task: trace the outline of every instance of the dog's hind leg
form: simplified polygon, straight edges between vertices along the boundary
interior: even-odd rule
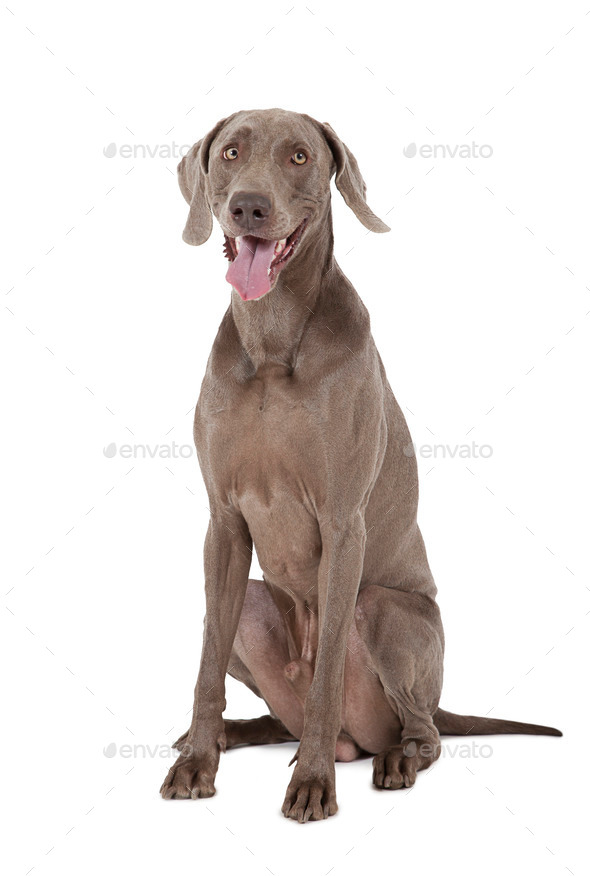
[[[279,719],[269,714],[251,719],[224,719],[224,727],[226,738],[226,750],[242,745],[253,745],[276,744],[291,741],[296,741],[294,736],[289,732]],[[173,748],[181,751],[187,739],[188,730],[174,743]]]
[[[437,707],[442,683],[443,637],[438,608],[433,600],[418,593],[407,592],[370,584],[359,593],[356,620],[357,627],[370,652],[372,664],[371,670],[378,675],[388,702],[398,717],[402,727],[401,742],[375,755],[373,762],[373,783],[376,787],[390,790],[413,786],[417,772],[430,766],[440,755],[440,738],[432,717]]]
[[[227,671],[234,678],[243,683],[256,695],[264,700],[270,713],[254,719],[234,720],[224,719],[225,749],[243,745],[272,744],[296,740],[300,737],[303,724],[303,706],[289,673],[284,672],[295,664],[290,658],[284,619],[264,582],[250,578]],[[172,746],[181,751],[188,738],[187,731]]]

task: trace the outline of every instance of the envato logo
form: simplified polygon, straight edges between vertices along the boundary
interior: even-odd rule
[[[470,144],[457,144],[453,145],[445,144],[423,144],[418,146],[415,142],[408,144],[403,150],[404,157],[413,158],[417,156],[430,159],[439,157],[446,158],[469,158],[473,159],[482,158],[490,158],[493,154],[493,149],[491,145],[487,144],[478,145],[474,141]]]
[[[493,449],[489,444],[479,445],[473,442],[471,444],[455,445],[428,444],[417,445],[413,443],[406,445],[403,449],[404,455],[408,457],[418,456],[424,458],[430,459],[459,458],[463,459],[480,458],[490,458],[493,453]]]
[[[434,744],[424,743],[419,746],[413,740],[404,746],[403,751],[404,756],[409,757],[413,757],[418,753],[423,757],[427,759],[436,758],[439,751],[441,758],[490,758],[493,754],[493,747],[488,744],[479,745],[477,742],[450,744],[441,747]]]
[[[126,744],[118,746],[116,742],[112,742],[103,748],[103,755],[107,758],[119,757],[128,759],[131,758],[149,758],[153,759],[158,758],[164,759],[173,757],[177,759],[179,752],[170,745],[162,745],[156,744],[152,746],[145,744],[136,743],[132,744]],[[192,752],[192,746],[186,742],[182,748],[181,752],[183,756],[189,756]]]
[[[139,143],[129,144],[117,144],[113,142],[103,148],[103,155],[107,158],[113,158],[117,155],[122,158],[131,158],[135,159],[144,158],[180,159],[191,149],[191,144],[178,144],[174,142],[167,144],[143,144]]]
[[[118,445],[113,442],[103,448],[103,455],[107,458],[113,458],[118,455],[122,458],[129,459],[157,458],[166,459],[190,458],[194,452],[193,445],[187,444],[177,444],[173,442],[169,444],[156,444],[152,445],[146,444],[126,444]]]

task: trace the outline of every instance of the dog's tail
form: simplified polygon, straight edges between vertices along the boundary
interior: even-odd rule
[[[563,735],[560,730],[552,727],[493,718],[458,715],[438,708],[433,717],[433,722],[441,735],[455,735],[459,736],[501,734],[522,734],[555,736],[559,737]]]

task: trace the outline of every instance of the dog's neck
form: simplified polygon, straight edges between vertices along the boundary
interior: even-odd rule
[[[269,368],[277,368],[290,374],[295,367],[300,343],[308,321],[314,314],[326,275],[335,269],[331,216],[329,213],[320,233],[311,228],[301,241],[300,248],[293,260],[281,272],[273,289],[259,300],[243,301],[235,290],[232,291],[231,312],[243,347],[256,373]]]

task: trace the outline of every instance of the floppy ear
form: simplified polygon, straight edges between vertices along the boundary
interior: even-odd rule
[[[216,136],[230,117],[220,121],[203,139],[196,143],[182,159],[177,168],[179,186],[184,198],[190,206],[188,218],[183,233],[183,240],[188,244],[197,246],[207,242],[212,230],[212,216],[206,192],[205,183],[208,172],[210,146]]]
[[[346,203],[365,227],[372,231],[382,233],[392,230],[386,224],[375,215],[366,203],[366,186],[355,158],[348,148],[341,140],[329,124],[319,124],[328,145],[332,152],[336,166],[336,172],[335,183]]]

